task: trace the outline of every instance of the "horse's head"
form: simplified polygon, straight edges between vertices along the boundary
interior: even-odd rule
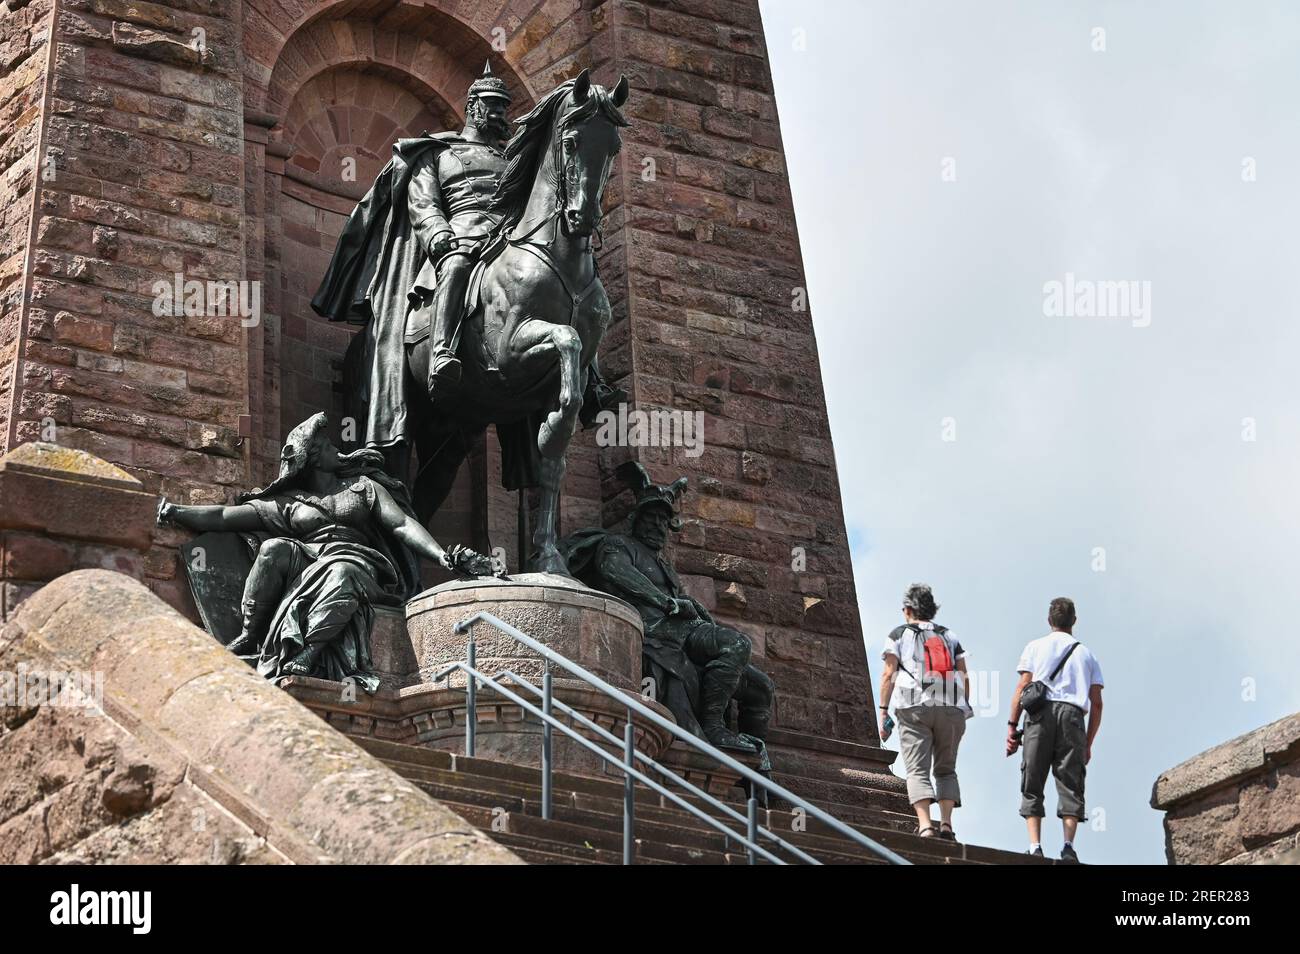
[[[603,193],[614,157],[622,147],[619,127],[629,125],[619,110],[628,98],[629,83],[623,76],[612,91],[591,82],[589,70],[583,69],[565,99],[558,105],[552,139],[556,185],[556,200],[562,226],[569,236],[588,237],[600,222]]]
[[[493,200],[492,210],[500,214],[507,227],[519,226],[515,233],[529,235],[541,224],[557,219],[568,236],[590,236],[600,222],[603,192],[613,159],[622,145],[618,128],[629,124],[620,111],[628,96],[629,84],[623,76],[612,91],[591,82],[589,70],[584,69],[577,78],[561,84],[516,122],[519,128],[505,150],[508,163]]]

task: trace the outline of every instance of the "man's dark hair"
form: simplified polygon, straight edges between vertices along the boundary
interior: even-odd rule
[[[930,587],[925,584],[918,583],[910,585],[903,597],[903,608],[910,611],[914,618],[920,620],[931,620],[937,613],[939,606],[935,601]]]
[[[1071,629],[1077,620],[1075,605],[1071,599],[1063,597],[1052,599],[1049,607],[1048,622],[1055,629],[1062,630]]]

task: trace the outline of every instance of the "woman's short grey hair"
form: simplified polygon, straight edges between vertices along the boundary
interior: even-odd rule
[[[903,609],[910,611],[913,617],[919,620],[931,620],[938,613],[939,605],[935,602],[931,587],[925,584],[915,583],[908,587],[903,598]]]

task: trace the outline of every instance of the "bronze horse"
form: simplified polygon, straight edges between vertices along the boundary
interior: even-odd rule
[[[619,128],[628,124],[620,111],[629,93],[625,76],[612,91],[592,83],[588,70],[560,85],[523,118],[506,151],[507,165],[491,207],[502,216],[500,230],[490,239],[467,296],[467,310],[456,349],[464,370],[458,387],[434,401],[428,390],[429,339],[406,348],[406,392],[419,463],[412,493],[419,518],[426,522],[444,500],[475,437],[494,423],[501,443],[504,485],[509,489],[540,486],[541,498],[530,570],[567,574],[567,563],[556,545],[559,496],[565,469],[565,457],[589,384],[590,367],[611,317],[609,302],[596,270],[591,238],[599,233],[604,188],[621,143]]]

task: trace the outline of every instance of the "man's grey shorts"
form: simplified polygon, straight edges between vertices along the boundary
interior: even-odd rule
[[[1057,817],[1072,816],[1085,821],[1086,728],[1084,710],[1072,704],[1052,701],[1035,716],[1027,716],[1024,733],[1021,778],[1022,799],[1020,813],[1024,817],[1044,817],[1044,790],[1049,770],[1055,778],[1058,794]]]
[[[897,709],[900,749],[907,776],[906,781],[909,804],[924,800],[950,800],[961,806],[960,790],[955,769],[959,744],[965,730],[966,722],[963,710],[954,706],[923,705]]]

